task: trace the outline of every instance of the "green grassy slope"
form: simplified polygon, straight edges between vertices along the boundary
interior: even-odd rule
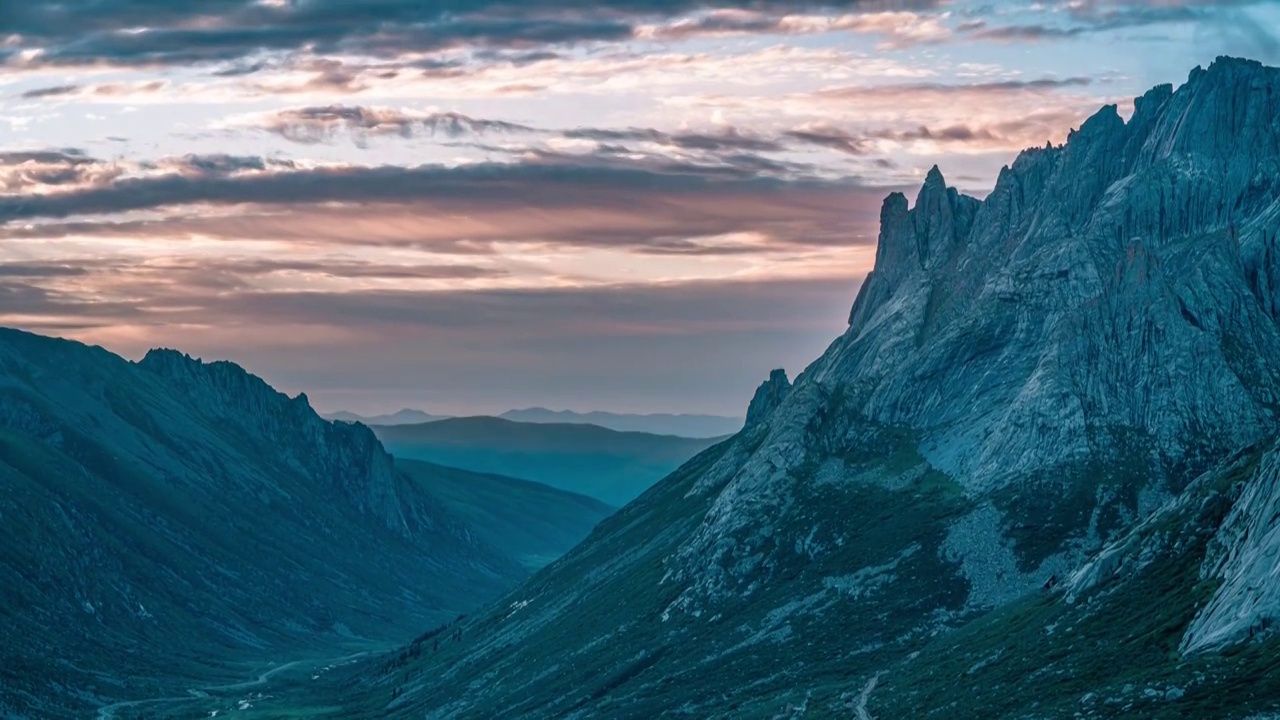
[[[561,490],[539,483],[496,475],[477,473],[414,460],[401,460],[396,463],[408,476],[437,498],[457,517],[461,519],[487,543],[516,559],[532,570],[539,569],[562,555],[585,538],[599,522],[613,513],[616,509],[590,497]]]

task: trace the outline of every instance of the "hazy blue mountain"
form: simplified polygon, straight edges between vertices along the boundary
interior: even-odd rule
[[[245,680],[254,664],[343,653],[413,636],[503,592],[525,575],[524,568],[483,540],[420,482],[398,471],[371,431],[362,426],[325,422],[312,411],[305,396],[287,397],[230,362],[204,363],[170,350],[153,351],[136,364],[96,347],[0,329],[0,639],[0,716],[25,718],[92,717],[98,707],[116,700],[178,695],[206,684]]]
[[[451,416],[430,414],[420,410],[406,408],[390,414],[369,416],[364,416],[345,411],[340,411],[323,415],[326,419],[351,423],[358,422],[368,425],[391,425],[414,424],[429,422],[445,419]]]
[[[477,473],[416,460],[398,459],[395,464],[428,492],[439,499],[450,512],[464,521],[485,542],[519,561],[532,570],[539,569],[562,555],[584,539],[599,522],[617,509],[590,497],[557,489],[541,483],[496,475]]]
[[[631,414],[596,411],[582,413],[564,410],[551,410],[541,407],[508,410],[497,417],[515,422],[549,424],[588,424],[624,432],[639,432],[695,438],[719,438],[735,433],[742,427],[743,418],[693,414]],[[452,416],[430,414],[420,410],[403,409],[393,414],[366,416],[344,411],[327,414],[328,419],[382,426],[418,424],[446,419]]]
[[[714,443],[715,439],[697,439],[632,432],[619,432],[591,425],[524,423],[484,416],[448,419],[424,424],[374,427],[374,431],[395,457],[417,459],[448,466],[527,479],[591,497],[610,505],[620,506],[633,499],[692,456]]]
[[[1280,596],[1274,585],[1280,518],[1280,70],[1222,57],[1178,89],[1162,85],[1139,97],[1127,122],[1109,105],[1071,132],[1067,143],[1022,152],[983,201],[961,195],[934,168],[912,204],[897,192],[885,200],[875,267],[853,303],[848,330],[793,382],[777,371],[759,388],[741,433],[704,451],[598,526],[584,543],[454,631],[457,640],[431,654],[355,669],[338,686],[310,688],[352,716],[404,718],[1061,718],[1271,718],[1280,713]]]
[[[556,411],[540,407],[504,411],[499,417],[513,421],[529,423],[589,424],[620,431],[629,431],[697,438],[714,438],[727,436],[740,430],[743,424],[742,418],[710,415],[688,414],[627,414],[598,411],[582,413],[565,410]]]

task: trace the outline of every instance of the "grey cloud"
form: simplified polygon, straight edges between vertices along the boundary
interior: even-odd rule
[[[1173,23],[1188,23],[1200,34],[1208,33],[1220,40],[1237,40],[1232,46],[1250,55],[1273,58],[1280,52],[1280,41],[1274,29],[1264,26],[1247,13],[1248,7],[1266,5],[1274,0],[1082,0],[1064,5],[1065,23],[1051,23],[1005,25],[991,24],[984,18],[974,18],[960,24],[956,30],[965,39],[1004,42],[1033,42],[1076,38],[1087,34]]]
[[[823,92],[825,96],[895,96],[924,91],[959,95],[966,94],[997,94],[1020,91],[1050,91],[1063,88],[1084,87],[1094,84],[1094,78],[1077,76],[1064,78],[1042,78],[1027,80],[1008,80],[963,84],[925,83],[914,83],[877,86],[862,86],[831,89]]]
[[[194,273],[194,277],[211,272],[241,278],[253,278],[279,273],[295,273],[318,274],[336,278],[422,280],[498,278],[510,274],[503,270],[473,265],[443,264],[419,265],[406,264],[400,265],[345,261],[329,261],[325,262],[252,258],[195,263],[172,262],[157,265],[157,270],[168,275],[177,272]],[[68,270],[87,272],[87,268],[69,266]],[[0,265],[0,275],[4,271]]]
[[[57,264],[33,262],[9,262],[0,264],[0,278],[53,278],[83,276],[89,273],[86,268],[70,264]]]
[[[223,154],[188,154],[184,156],[150,164],[151,167],[175,170],[179,173],[201,175],[228,175],[246,171],[289,170],[298,167],[291,160],[254,156]]]
[[[99,161],[87,155],[84,150],[76,148],[21,151],[6,151],[0,152],[0,166],[16,165],[29,162],[48,164],[66,164],[70,165],[94,163]]]
[[[533,131],[529,127],[510,122],[480,119],[453,112],[418,114],[396,109],[338,105],[283,110],[273,115],[262,128],[294,142],[309,144],[331,140],[340,132],[350,133],[359,140],[372,135],[392,134],[407,137],[420,133],[441,134],[451,137],[491,132],[504,133]]]
[[[8,51],[12,63],[21,49],[43,49],[35,63],[73,65],[109,63],[128,65],[166,65],[218,62],[239,63],[257,52],[309,48],[320,54],[346,52],[384,57],[463,46],[494,50],[507,49],[533,51],[548,45],[631,38],[637,23],[678,16],[707,6],[695,0],[529,0],[518,3],[495,0],[446,1],[442,0],[369,0],[355,4],[346,0],[317,0],[274,6],[248,0],[195,0],[180,3],[151,0],[103,0],[89,4],[45,3],[6,3],[0,11],[0,33],[22,38],[21,47]],[[859,0],[796,3],[777,0],[723,0],[714,6],[748,8],[774,14],[813,8],[855,9],[866,6],[878,9],[887,5],[917,7],[932,5],[930,0],[894,2]],[[147,32],[127,32],[142,26]]]
[[[874,149],[868,138],[841,129],[826,127],[809,128],[792,130],[786,133],[787,137],[804,143],[828,148],[852,155],[865,155]]]
[[[737,187],[781,187],[785,182],[762,177],[747,169],[667,161],[647,163],[593,162],[592,158],[547,155],[538,162],[478,164],[454,168],[435,166],[330,167],[234,177],[217,174],[175,174],[120,179],[108,185],[55,195],[0,198],[0,222],[43,217],[56,218],[89,213],[113,213],[191,203],[224,205],[248,203],[287,204],[330,202],[391,202],[429,198],[464,198],[521,191],[530,202],[544,202],[553,207],[572,203],[565,190],[590,193],[602,190],[642,192],[660,187],[664,192],[699,191],[711,194]]]
[[[1014,42],[1031,42],[1050,39],[1061,39],[1079,36],[1087,30],[1081,27],[1073,27],[1067,28],[1044,25],[1016,25],[989,27],[982,25],[974,25],[971,31],[972,39]]]
[[[216,157],[171,158],[154,167],[165,172],[47,194],[0,197],[0,238],[33,240],[72,236],[146,238],[200,237],[332,245],[336,247],[397,246],[444,253],[480,256],[505,252],[503,244],[536,242],[551,246],[605,247],[652,255],[764,255],[807,247],[873,242],[875,211],[885,193],[899,188],[866,187],[855,179],[827,180],[761,176],[778,170],[766,160],[728,154],[727,164],[716,165],[605,155],[567,156],[545,153],[514,163],[488,163],[468,166],[289,168],[258,158]],[[729,234],[747,232],[764,238],[768,244],[726,241]],[[212,212],[210,206],[239,206],[233,214]],[[711,244],[700,238],[720,238]]]
[[[758,152],[776,152],[786,149],[779,142],[740,131],[732,128],[719,133],[670,133],[648,128],[635,128],[624,130],[589,128],[579,128],[563,132],[564,137],[572,139],[586,139],[605,142],[630,141],[643,141],[682,149],[714,151],[735,150]]]
[[[215,77],[236,77],[250,75],[261,72],[270,66],[264,61],[250,63],[238,62],[224,68],[217,70],[212,73]]]
[[[79,85],[70,84],[65,85],[46,87],[29,90],[22,93],[20,98],[27,99],[34,99],[61,96],[71,94],[76,92],[80,89]]]
[[[914,128],[879,128],[860,130],[849,130],[827,126],[813,126],[787,131],[786,136],[802,143],[825,147],[856,156],[865,156],[876,151],[876,140],[907,142],[925,140],[956,145],[1037,145],[1046,140],[1051,129],[1069,125],[1081,118],[1052,111],[1025,118],[979,126],[960,124],[932,127],[921,125]]]

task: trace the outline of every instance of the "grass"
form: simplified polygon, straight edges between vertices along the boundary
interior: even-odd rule
[[[423,489],[439,499],[450,512],[464,522],[487,543],[518,560],[531,570],[538,570],[562,555],[587,536],[599,522],[613,513],[616,509],[592,498],[553,488],[540,483],[446,467],[420,461],[400,459],[395,464]]]
[[[1151,718],[1234,718],[1280,704],[1280,646],[1274,641],[1249,645],[1227,655],[1183,657],[1177,652],[1187,625],[1216,589],[1217,581],[1199,577],[1208,542],[1231,507],[1231,488],[1248,477],[1257,460],[1257,455],[1192,490],[1204,499],[1144,529],[1147,543],[1161,543],[1142,571],[1096,588],[1072,605],[1062,595],[1043,593],[996,610],[922,648],[918,657],[889,669],[870,706],[881,717],[1009,718],[1070,716],[1083,709],[1093,715]],[[1184,694],[1174,702],[1163,697],[1171,687]],[[1144,694],[1148,687],[1160,693],[1158,698]]]
[[[582,710],[613,718],[650,718],[683,706],[696,717],[756,717],[763,709],[734,701],[751,681],[750,696],[801,700],[805,686],[837,679],[850,682],[931,629],[930,612],[935,606],[960,611],[967,587],[939,551],[948,522],[969,509],[959,487],[936,470],[922,473],[908,486],[894,490],[871,483],[819,483],[807,467],[792,479],[792,505],[807,511],[780,516],[778,525],[742,553],[760,552],[763,562],[705,614],[671,609],[686,585],[666,580],[673,554],[703,520],[720,488],[692,494],[693,485],[723,456],[750,452],[750,435],[708,450],[632,504],[602,523],[588,540],[512,594],[461,625],[462,639],[443,643],[374,680],[352,677],[344,708],[351,717],[419,717],[427,708],[450,708],[462,718],[565,717]],[[861,459],[862,471],[895,475],[924,461],[897,445],[901,437],[886,431],[883,455]],[[885,566],[893,582],[874,586],[864,597],[829,589],[824,581],[867,566]],[[795,600],[816,596],[810,607],[795,607]]]

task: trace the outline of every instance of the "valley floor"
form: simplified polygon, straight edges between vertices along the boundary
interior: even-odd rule
[[[318,695],[306,691],[308,684],[324,680],[329,673],[339,668],[345,668],[393,649],[392,644],[354,643],[340,656],[305,657],[284,662],[268,661],[244,669],[251,678],[244,681],[191,687],[182,695],[171,693],[161,696],[112,703],[98,708],[95,720],[176,720],[180,718],[233,716],[245,720],[259,720],[293,718],[314,718],[334,716],[343,709],[337,705],[317,704],[313,701],[296,704],[288,697],[302,691],[307,695]]]

